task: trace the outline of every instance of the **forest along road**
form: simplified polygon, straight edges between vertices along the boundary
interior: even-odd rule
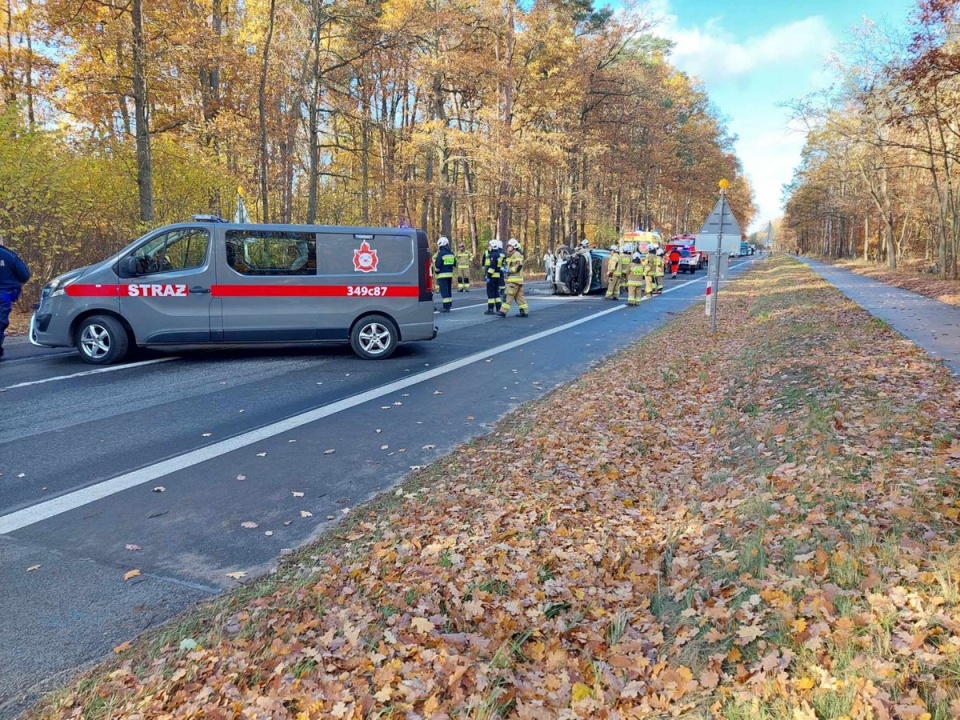
[[[401,346],[389,361],[362,361],[345,348],[215,350],[153,355],[125,365],[97,369],[83,363],[77,354],[22,348],[0,368],[0,678],[0,718],[10,718],[86,664],[108,655],[116,645],[237,583],[231,572],[250,578],[271,568],[284,550],[302,546],[361,502],[399,482],[413,467],[425,465],[468,439],[484,434],[509,410],[579,376],[582,372],[704,298],[705,273],[666,280],[666,293],[631,310],[598,297],[575,298],[551,296],[545,282],[528,282],[530,319],[486,317],[483,292],[455,293],[453,313],[436,316],[440,331],[434,341]]]

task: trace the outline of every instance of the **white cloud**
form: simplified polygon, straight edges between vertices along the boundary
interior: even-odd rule
[[[799,160],[805,140],[804,134],[785,129],[764,132],[738,142],[738,153],[754,191],[758,214],[751,226],[751,231],[764,228],[767,222],[780,214],[780,202],[783,185],[790,182],[793,170]]]
[[[819,68],[834,44],[833,35],[821,17],[812,17],[785,25],[773,28],[763,35],[739,40],[724,30],[717,19],[709,19],[703,28],[665,28],[667,36],[676,43],[671,60],[676,66],[708,83],[745,78],[757,71],[770,71],[779,66],[806,64]]]
[[[659,21],[656,32],[676,43],[670,59],[677,68],[703,81],[710,96],[736,136],[737,153],[754,190],[758,214],[750,229],[759,229],[781,213],[780,201],[783,185],[789,182],[799,160],[806,134],[788,126],[788,113],[777,104],[804,95],[823,82],[824,62],[838,42],[826,20],[818,15],[774,26],[749,34],[737,34],[726,29],[723,16],[704,18],[694,26],[683,26],[672,12],[669,0],[651,0],[646,7]]]

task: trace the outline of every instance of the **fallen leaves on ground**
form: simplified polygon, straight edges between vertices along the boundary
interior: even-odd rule
[[[131,656],[46,705],[43,717],[78,717],[109,702],[111,717],[402,718],[915,718],[960,718],[960,555],[959,550],[960,388],[943,366],[882,326],[797,262],[780,258],[764,262],[720,293],[720,330],[712,334],[699,306],[590,373],[509,416],[490,436],[461,447],[335,530],[340,543],[297,553],[280,581],[257,598],[225,598],[202,629],[190,626],[198,648],[184,653],[173,643]]]

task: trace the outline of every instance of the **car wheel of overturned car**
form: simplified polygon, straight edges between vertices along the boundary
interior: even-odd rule
[[[397,346],[399,339],[395,325],[387,318],[381,315],[371,315],[360,319],[354,326],[350,335],[350,343],[353,350],[358,356],[364,359],[383,359],[392,355]]]
[[[126,329],[120,321],[108,315],[94,315],[85,319],[76,330],[75,345],[83,360],[93,365],[105,365],[120,361],[127,355],[129,344],[129,339]]]
[[[560,274],[560,265],[569,259],[572,253],[572,251],[570,247],[566,245],[561,245],[556,248],[556,255],[557,271],[555,271],[555,279],[551,284],[552,294],[556,295],[562,293],[561,284],[556,283],[556,276]]]

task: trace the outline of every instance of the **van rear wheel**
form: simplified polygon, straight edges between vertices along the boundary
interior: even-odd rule
[[[126,356],[129,348],[129,338],[123,325],[115,318],[105,315],[94,315],[84,320],[77,329],[75,340],[75,345],[83,360],[93,365],[105,365],[118,362]]]
[[[353,350],[358,356],[364,359],[385,359],[394,353],[399,341],[398,333],[394,324],[387,318],[381,315],[373,315],[362,318],[354,325],[350,337],[350,343]]]

